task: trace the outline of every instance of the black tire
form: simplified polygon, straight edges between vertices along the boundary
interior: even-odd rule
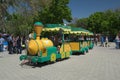
[[[83,54],[81,55],[85,55],[85,51],[81,53]]]

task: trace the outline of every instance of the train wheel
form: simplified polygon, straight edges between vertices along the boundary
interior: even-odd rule
[[[62,52],[61,55],[61,59],[64,59],[65,57],[65,52]]]
[[[70,57],[70,52],[66,52],[66,58]]]
[[[50,57],[50,61],[53,62],[57,61],[56,60],[56,54],[54,53],[52,53]]]
[[[87,54],[89,51],[89,49],[87,49],[86,52]]]
[[[82,55],[85,55],[85,51],[84,52],[83,50]]]

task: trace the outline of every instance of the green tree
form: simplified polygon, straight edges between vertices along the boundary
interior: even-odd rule
[[[69,22],[72,20],[71,13],[71,12],[67,4],[69,3],[69,0],[52,0],[52,2],[48,5],[44,7],[40,12],[39,10],[39,14],[38,17],[35,18],[35,20],[38,20],[43,22],[44,23],[54,23],[57,24],[55,23],[62,24],[63,24],[63,19]]]
[[[88,20],[88,24],[89,28],[87,28],[91,30],[95,33],[100,33],[101,31],[102,26],[101,28],[101,21],[102,23],[104,13],[102,12],[97,12],[89,16]]]
[[[8,10],[7,12],[8,7],[12,6],[10,7],[15,6],[17,6],[17,4],[15,0],[0,0],[0,29],[2,33],[2,31],[5,32],[6,31],[5,28],[6,27],[5,22],[6,15],[8,14]],[[18,1],[19,1],[20,0],[18,0]]]
[[[83,19],[79,19],[76,23],[76,27],[82,27],[86,29],[88,28],[87,24],[88,26],[88,18],[81,18]]]
[[[89,16],[88,21],[88,23],[89,29],[93,31],[93,32],[106,34],[107,35],[108,34],[113,35],[117,34],[120,30],[120,9],[116,9],[114,10],[109,10],[102,12],[97,12]]]

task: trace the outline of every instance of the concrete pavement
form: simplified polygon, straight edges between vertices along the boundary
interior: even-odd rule
[[[16,54],[10,55],[6,53],[8,52],[0,53],[0,80],[120,80],[120,49],[116,49],[113,47],[115,47],[114,43],[110,43],[111,47],[103,47],[95,46],[94,49],[90,50],[86,55],[73,55],[68,59],[60,61],[57,62],[53,64],[49,64],[41,67],[37,66],[38,67],[34,67],[26,65],[25,64],[22,68],[20,65],[21,62],[19,60],[20,53],[19,55]]]

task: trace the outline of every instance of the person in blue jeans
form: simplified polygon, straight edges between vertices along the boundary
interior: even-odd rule
[[[119,45],[120,41],[118,35],[117,35],[115,39],[116,47],[116,49],[119,49],[120,47]]]
[[[101,42],[101,46],[104,47],[104,43],[105,41],[103,36],[102,35],[100,40]]]
[[[0,52],[4,51],[3,50],[3,42],[5,41],[3,37],[2,39],[2,35],[0,33]]]

